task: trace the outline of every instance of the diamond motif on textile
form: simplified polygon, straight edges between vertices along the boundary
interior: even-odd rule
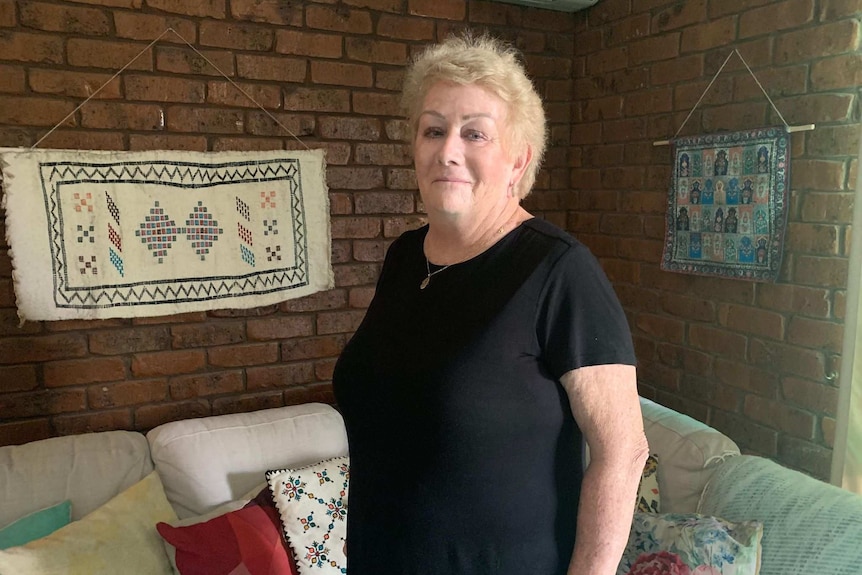
[[[211,248],[223,232],[222,228],[218,227],[218,221],[214,219],[212,215],[204,205],[199,201],[186,221],[186,238],[190,241],[197,254],[203,262]]]
[[[163,263],[168,251],[177,240],[178,235],[185,233],[185,228],[176,226],[175,222],[166,214],[157,200],[149,211],[149,215],[145,217],[145,221],[139,224],[139,229],[134,232],[150,251],[152,256],[156,258],[159,263]]]

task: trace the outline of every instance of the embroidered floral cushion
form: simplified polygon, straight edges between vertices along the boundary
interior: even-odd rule
[[[300,575],[347,574],[345,550],[346,532],[347,498],[349,479],[349,460],[346,456],[328,460],[306,467],[295,469],[268,471],[266,475],[275,504],[279,512],[284,535],[292,549]]]
[[[639,487],[636,507],[635,511],[647,513],[660,513],[660,495],[658,483],[658,456],[654,454],[649,456],[645,464]]]
[[[754,521],[732,523],[719,518],[693,514],[659,514],[639,512],[635,514],[629,541],[616,575],[757,575],[760,569],[761,541],[763,530],[762,523]]]

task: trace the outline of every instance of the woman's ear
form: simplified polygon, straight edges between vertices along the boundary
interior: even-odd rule
[[[514,189],[520,181],[525,173],[527,168],[529,165],[532,158],[532,149],[529,144],[525,144],[524,148],[514,161],[513,170],[510,181],[510,193],[516,196]]]

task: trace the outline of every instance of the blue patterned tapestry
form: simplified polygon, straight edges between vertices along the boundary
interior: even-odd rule
[[[322,150],[295,152],[109,152],[58,150],[18,150],[0,149],[7,231],[19,317],[23,320],[85,319],[151,316],[224,308],[252,308],[314,293],[332,287],[328,195],[324,180],[325,165]]]
[[[663,270],[759,281],[775,281],[780,270],[789,201],[790,135],[782,128],[766,128],[753,130],[679,138],[673,142],[674,168],[669,192],[666,236],[661,266]]]

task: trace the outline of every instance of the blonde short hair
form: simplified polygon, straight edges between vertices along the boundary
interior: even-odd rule
[[[532,189],[546,146],[546,119],[541,99],[527,75],[519,53],[514,47],[488,35],[475,36],[469,32],[448,38],[441,43],[428,47],[413,60],[406,73],[402,97],[402,106],[407,117],[411,141],[415,138],[419,117],[425,96],[432,86],[439,82],[450,82],[463,85],[474,84],[497,96],[507,104],[508,122],[504,129],[505,144],[513,158],[519,155],[529,146],[532,156],[523,176],[515,190],[517,197],[524,199]]]

